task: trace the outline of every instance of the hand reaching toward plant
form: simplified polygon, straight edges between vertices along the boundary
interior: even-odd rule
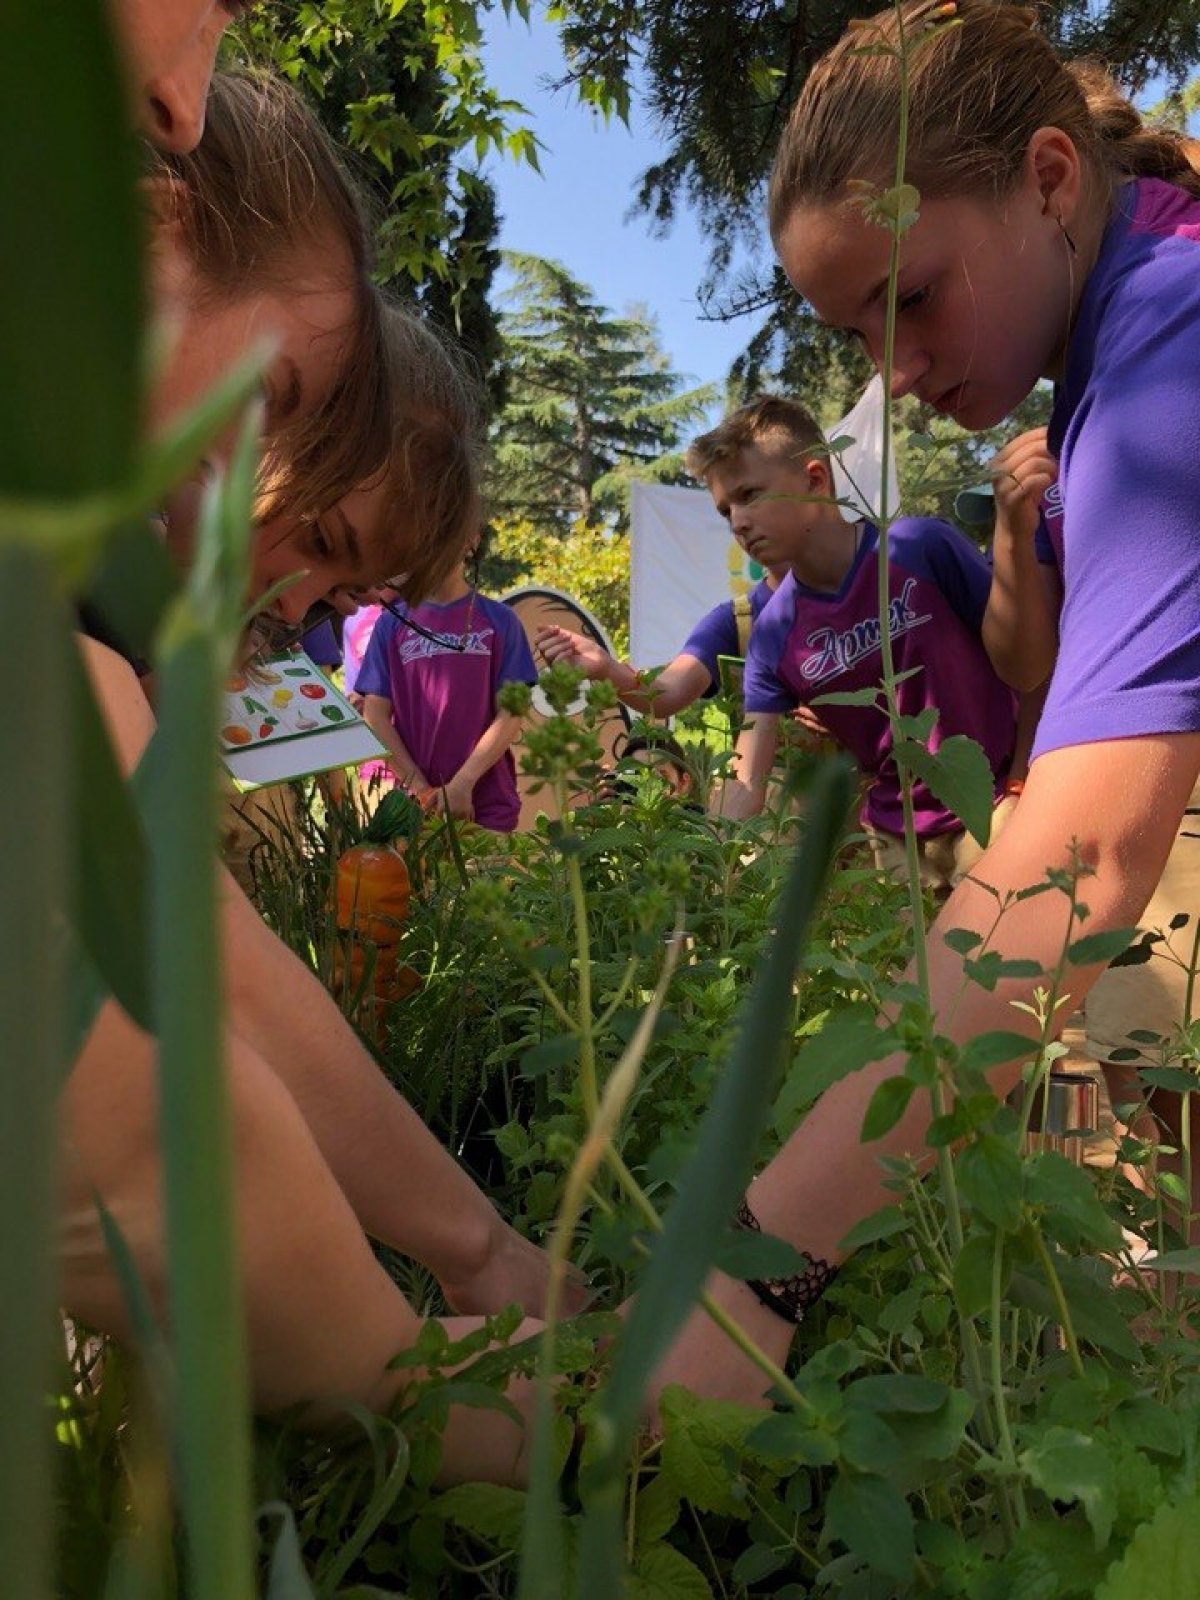
[[[535,640],[535,646],[550,665],[563,661],[579,669],[591,680],[599,680],[609,677],[614,661],[602,647],[584,636],[555,625],[549,625],[539,630]]]

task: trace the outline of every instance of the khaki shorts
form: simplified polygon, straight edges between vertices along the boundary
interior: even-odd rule
[[[1128,1047],[1131,1030],[1146,1030],[1170,1039],[1185,1022],[1188,978],[1200,909],[1200,782],[1190,798],[1162,878],[1138,925],[1144,930],[1164,933],[1169,943],[1155,944],[1150,961],[1135,966],[1111,968],[1104,972],[1090,991],[1084,1006],[1087,1051],[1095,1060],[1107,1061],[1113,1049]],[[1189,918],[1188,924],[1172,932],[1170,921],[1181,913]],[[1200,982],[1196,983],[1192,1014],[1200,1014]],[[1147,1054],[1154,1055],[1153,1046],[1145,1046]]]
[[[959,881],[972,871],[984,854],[984,850],[968,832],[960,830],[919,838],[917,842],[922,884],[940,898],[945,898]],[[880,831],[868,825],[865,828],[877,866],[880,870],[902,874],[907,870],[904,837]],[[1007,797],[998,804],[993,812],[992,838],[997,837],[1016,805],[1016,797]]]

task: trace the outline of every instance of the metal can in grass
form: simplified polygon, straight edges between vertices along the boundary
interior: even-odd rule
[[[1085,1072],[1053,1071],[1035,1097],[1025,1144],[1027,1151],[1053,1150],[1078,1165],[1083,1165],[1086,1143],[1096,1129],[1099,1112],[1099,1088],[1095,1077]]]

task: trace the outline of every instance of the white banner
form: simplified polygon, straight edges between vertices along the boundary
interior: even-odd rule
[[[664,664],[678,653],[697,621],[715,606],[752,588],[763,577],[763,569],[749,559],[732,538],[727,523],[717,514],[708,491],[633,482],[631,489],[630,661],[639,669]],[[882,382],[876,375],[852,411],[828,431],[830,441],[844,436],[855,439],[833,461],[838,497],[852,501],[866,513],[876,516],[882,478]],[[898,498],[893,457],[888,505],[894,508]],[[842,509],[845,519],[854,520],[856,510]]]

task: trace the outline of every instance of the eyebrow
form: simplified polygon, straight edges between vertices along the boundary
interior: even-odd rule
[[[870,309],[887,292],[889,278],[885,276],[867,295],[861,305],[856,317],[860,316],[862,312]],[[853,324],[841,324],[828,321],[818,315],[814,318],[819,326],[837,331],[847,331]]]

